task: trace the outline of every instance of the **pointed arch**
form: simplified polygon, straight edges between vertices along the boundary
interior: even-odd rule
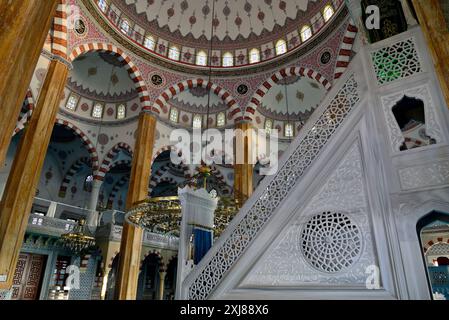
[[[31,90],[30,88],[27,92],[18,121],[16,125],[15,129],[13,133],[13,137],[17,134],[22,130],[23,130],[26,124],[29,120],[30,119],[35,107],[35,101]]]
[[[113,146],[102,161],[98,174],[94,177],[96,180],[103,181],[104,178],[107,172],[111,169],[111,165],[113,164],[113,158],[118,154],[120,150],[124,150],[130,154],[131,159],[133,155],[133,151],[131,147],[127,144],[123,142],[120,142]]]
[[[130,177],[128,174],[126,175],[125,175],[116,183],[112,189],[108,199],[107,206],[108,209],[112,209],[114,201],[118,193],[125,184],[129,181]]]
[[[98,170],[99,166],[98,154],[96,149],[91,141],[84,132],[74,125],[68,121],[63,119],[57,118],[55,122],[56,125],[61,125],[66,127],[71,130],[82,140],[86,147],[88,152],[91,156],[92,168],[94,175],[98,173],[95,172]]]
[[[216,95],[223,100],[229,109],[231,113],[235,110],[241,111],[236,100],[227,90],[222,87],[218,85],[203,79],[200,78],[196,79],[192,79],[181,82],[171,86],[163,92],[160,95],[155,101],[152,108],[156,107],[161,110],[168,102],[171,99],[178,94],[186,90],[198,87],[204,88],[212,91]],[[231,115],[235,115],[236,112]]]
[[[300,67],[290,67],[292,68],[283,69],[277,72],[264,82],[256,91],[251,99],[249,104],[245,112],[244,118],[239,120],[245,120],[252,121],[252,115],[254,115],[263,98],[273,86],[283,79],[292,76],[298,76],[307,77],[318,82],[328,91],[330,90],[332,86],[330,82],[322,75],[318,72],[308,68]]]
[[[59,0],[53,22],[51,48],[52,54],[60,57],[67,60],[68,36],[68,23],[67,19],[68,15],[68,9],[67,0]]]
[[[59,197],[61,198],[65,198],[68,187],[70,184],[74,176],[79,170],[79,169],[85,165],[91,167],[91,162],[89,158],[87,157],[82,157],[74,162],[70,168],[67,171],[61,183],[61,185],[59,191]]]
[[[348,67],[350,61],[350,57],[352,53],[352,48],[356,38],[358,30],[351,18],[349,23],[342,42],[340,48],[337,59],[335,73],[334,78],[339,79],[343,74]]]
[[[137,67],[128,55],[121,49],[111,44],[96,42],[91,43],[84,43],[73,49],[70,55],[69,60],[72,62],[79,56],[86,53],[96,51],[102,52],[106,52],[115,56],[121,61],[124,62],[125,67],[136,86],[142,106],[142,111],[153,112],[160,115],[160,109],[157,104],[151,106],[150,102],[150,98],[147,86],[143,78],[141,73]]]

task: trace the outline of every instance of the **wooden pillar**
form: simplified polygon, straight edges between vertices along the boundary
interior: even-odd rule
[[[159,300],[164,300],[164,296],[165,282],[165,278],[167,273],[164,271],[160,271],[162,272],[159,272],[160,281],[159,282]]]
[[[234,157],[235,164],[234,167],[234,192],[236,197],[242,202],[246,201],[251,195],[253,191],[253,170],[256,159],[250,160],[253,152],[254,138],[252,135],[253,129],[251,123],[243,122],[235,125],[236,133],[235,137],[236,137],[234,149],[235,150]]]
[[[147,198],[151,172],[151,160],[153,151],[156,125],[156,118],[148,113],[142,113],[139,118],[138,131],[132,163],[132,167],[129,185],[126,205],[127,209],[131,208],[134,204]],[[125,222],[123,228],[120,249],[120,257],[115,294],[115,298],[119,300],[134,300],[136,299],[140,260],[143,230]]]
[[[440,2],[440,0],[413,0],[413,4],[419,21],[431,53],[438,78],[446,101],[446,104],[449,108],[449,32]]]
[[[62,94],[68,75],[68,65],[54,59],[50,64],[46,78],[41,91],[39,99],[28,126],[25,130],[17,150],[0,205],[0,281],[0,289],[7,289],[11,287],[15,268],[27,226],[31,208],[50,139],[53,129],[56,116],[60,103]]]
[[[22,0],[18,1],[0,0],[0,56],[2,60],[0,68],[0,167],[3,166],[7,151],[11,141],[13,131],[15,126],[34,71],[55,13],[58,0]]]

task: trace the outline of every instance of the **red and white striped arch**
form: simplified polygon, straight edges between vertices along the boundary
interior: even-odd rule
[[[126,150],[131,156],[131,158],[133,153],[132,149],[128,144],[121,142],[112,147],[103,160],[98,173],[94,178],[95,179],[100,181],[104,181],[103,180],[107,172],[109,171],[113,161],[113,159],[120,151],[121,150]]]
[[[237,102],[233,96],[226,90],[220,86],[211,82],[207,81],[203,79],[190,79],[176,84],[170,87],[160,94],[153,105],[153,108],[157,108],[161,110],[168,102],[172,98],[183,91],[197,87],[205,88],[210,90],[225,102],[229,109],[237,108],[240,109]]]
[[[343,74],[348,67],[350,62],[350,58],[352,53],[352,48],[356,38],[358,30],[351,19],[349,23],[342,42],[337,59],[335,73],[334,78],[339,79]]]
[[[67,190],[74,176],[79,170],[79,169],[85,165],[90,167],[91,166],[91,162],[89,158],[87,157],[82,157],[74,162],[70,168],[69,168],[64,177],[61,184],[59,191],[59,197],[61,198],[65,198]]]
[[[118,193],[122,188],[129,180],[130,179],[129,175],[124,175],[113,187],[111,191],[108,199],[107,206],[108,209],[112,209],[114,201]]]
[[[69,58],[72,63],[78,56],[86,53],[94,51],[107,52],[111,54],[116,56],[120,61],[125,62],[124,65],[130,76],[130,77],[135,84],[139,95],[140,101],[142,105],[142,110],[146,111],[150,111],[155,113],[159,115],[161,110],[157,105],[151,106],[149,92],[146,84],[140,72],[129,56],[121,49],[111,44],[97,42],[93,43],[88,43],[82,44],[74,49],[71,53]]]
[[[57,118],[55,123],[66,127],[70,129],[77,135],[78,135],[83,142],[86,146],[87,150],[91,157],[92,164],[92,168],[95,176],[95,174],[99,167],[98,153],[97,153],[96,149],[93,144],[87,136],[77,127],[71,123],[66,120],[61,119]]]
[[[425,244],[423,249],[425,254],[433,245],[440,243],[445,243],[449,244],[449,237],[434,237],[436,238],[432,239]]]
[[[273,75],[268,79],[257,89],[250,102],[246,109],[246,111],[243,119],[236,119],[236,121],[245,120],[252,121],[252,115],[254,115],[263,98],[273,86],[283,79],[292,76],[298,76],[307,77],[316,81],[320,83],[325,89],[329,91],[332,86],[330,82],[322,75],[320,73],[308,68],[300,67],[290,67],[292,68],[283,69],[279,71]]]
[[[59,0],[55,15],[53,22],[52,35],[52,45],[51,49],[53,54],[67,60],[68,35],[68,25],[67,20],[68,14],[67,9],[68,11],[68,6],[65,0]]]
[[[23,104],[23,113],[22,111],[20,115],[14,131],[12,136],[14,136],[22,130],[23,130],[26,124],[29,120],[35,107],[35,104],[31,89],[30,88],[27,92],[26,97]]]
[[[153,156],[151,162],[152,166],[158,156],[162,154],[163,152],[170,151],[175,152],[181,159],[181,163],[185,165],[187,162],[183,155],[181,150],[178,150],[175,146],[169,145],[170,146],[165,146],[160,148]]]
[[[149,189],[148,193],[150,194],[157,185],[162,182],[164,178],[163,177],[166,172],[171,168],[176,169],[180,171],[183,171],[184,177],[186,179],[190,179],[191,175],[191,174],[188,167],[187,166],[183,164],[177,165],[171,163],[167,163],[169,164],[163,166],[156,171],[152,173],[151,180],[150,179]],[[170,179],[174,181],[173,179],[169,178]]]

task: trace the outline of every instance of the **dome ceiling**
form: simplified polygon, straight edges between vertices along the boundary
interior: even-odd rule
[[[215,94],[211,92],[210,95],[210,99],[208,98],[209,94],[207,89],[199,87],[184,91],[178,94],[170,100],[170,104],[182,110],[199,113],[207,113],[207,106],[210,106],[209,112],[213,113],[221,111],[228,109],[227,108],[226,104]]]
[[[213,18],[213,0],[200,1],[176,0],[115,0],[114,2],[129,13],[136,13],[141,19],[145,19],[146,25],[152,28],[157,33],[161,32],[170,33],[176,37],[186,37],[191,40],[209,41],[211,37],[211,23],[214,23],[214,41],[241,41],[253,37],[258,37],[273,32],[283,33],[285,27],[292,23],[308,9],[308,3],[317,1],[315,0],[253,0],[249,1],[223,0],[215,2],[215,14]]]
[[[308,119],[312,112],[316,109],[327,93],[327,90],[318,82],[308,78],[294,76],[282,80],[273,86],[264,97],[258,110],[264,115],[270,118],[281,120],[287,120],[287,105],[290,120],[297,120],[304,121]]]
[[[75,92],[81,95],[95,100],[106,101],[128,101],[135,98],[138,94],[135,88],[135,85],[121,62],[115,57],[107,53],[92,52],[79,57],[73,63],[73,69],[68,80],[68,86]]]

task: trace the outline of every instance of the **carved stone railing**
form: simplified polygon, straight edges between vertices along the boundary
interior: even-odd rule
[[[280,205],[287,197],[292,189],[298,182],[315,160],[347,117],[357,106],[360,101],[360,90],[353,71],[348,70],[346,76],[339,80],[329,95],[312,116],[303,129],[284,154],[280,163],[278,172],[273,176],[265,178],[262,184],[258,187],[253,195],[246,203],[221,237],[202,260],[186,278],[182,285],[182,291],[180,299],[206,300],[256,237],[259,232],[266,224],[277,210]]]
[[[145,231],[143,237],[142,245],[165,249],[173,250],[177,250],[179,245],[179,238],[173,236],[154,233]],[[110,241],[115,241],[119,242],[121,240],[122,232],[123,227],[119,225],[109,224],[101,226],[97,230],[97,237],[101,237],[106,238]]]
[[[27,232],[42,234],[54,236],[59,236],[72,230],[76,224],[76,222],[69,221],[50,217],[43,216],[35,214],[31,214],[28,223]]]

